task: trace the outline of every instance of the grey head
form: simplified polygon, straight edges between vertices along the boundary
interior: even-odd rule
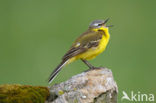
[[[92,22],[91,23],[89,26],[89,28],[100,28],[101,26],[105,26],[105,25],[109,19],[105,19],[107,20],[96,20]]]

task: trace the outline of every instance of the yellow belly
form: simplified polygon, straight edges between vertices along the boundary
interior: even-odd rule
[[[71,58],[68,63],[70,63],[78,59],[80,59],[89,60],[94,58],[98,55],[104,51],[108,43],[109,39],[110,38],[108,38],[103,35],[103,36],[98,46],[96,47],[91,48],[85,52],[76,56]]]

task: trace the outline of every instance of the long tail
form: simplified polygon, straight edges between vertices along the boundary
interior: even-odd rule
[[[68,60],[64,61],[62,61],[51,74],[48,81],[49,83],[50,84],[54,79],[62,68],[64,66],[66,66],[64,65],[68,63]]]

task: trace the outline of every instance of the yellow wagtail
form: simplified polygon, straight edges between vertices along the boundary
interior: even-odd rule
[[[67,53],[63,56],[62,61],[51,74],[49,78],[49,83],[51,83],[54,78],[62,68],[64,66],[78,59],[81,59],[90,69],[94,69],[95,67],[90,64],[87,60],[93,59],[94,58],[98,55],[104,51],[109,41],[110,35],[108,30],[109,29],[107,28],[111,26],[106,26],[106,21],[107,23],[108,19],[104,20],[96,20],[92,22],[89,26],[88,30],[78,37],[73,44]]]

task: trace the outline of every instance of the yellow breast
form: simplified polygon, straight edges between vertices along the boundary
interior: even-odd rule
[[[100,30],[103,30],[104,31],[104,35],[103,33],[102,38],[98,46],[99,47],[92,48],[87,51],[81,55],[82,59],[89,60],[94,58],[98,55],[104,51],[109,41],[110,35],[108,29],[109,28],[102,28],[104,27],[100,28]],[[95,29],[95,31],[98,31],[99,29]]]
[[[94,48],[90,48],[89,50],[84,53],[81,54],[81,56],[80,54],[78,58],[83,58],[81,59],[89,60],[94,58],[98,55],[104,51],[107,45],[109,40],[108,41],[108,37],[107,39],[103,34],[103,36],[98,46]]]
[[[94,58],[98,55],[104,51],[109,41],[110,36],[108,30],[108,28],[103,28],[105,29],[101,28],[101,29],[106,33],[102,35],[102,38],[98,46],[96,47],[91,48],[89,49],[85,52],[74,57],[70,59],[69,63],[72,63],[70,62],[77,60],[75,59],[80,59],[89,60]]]

